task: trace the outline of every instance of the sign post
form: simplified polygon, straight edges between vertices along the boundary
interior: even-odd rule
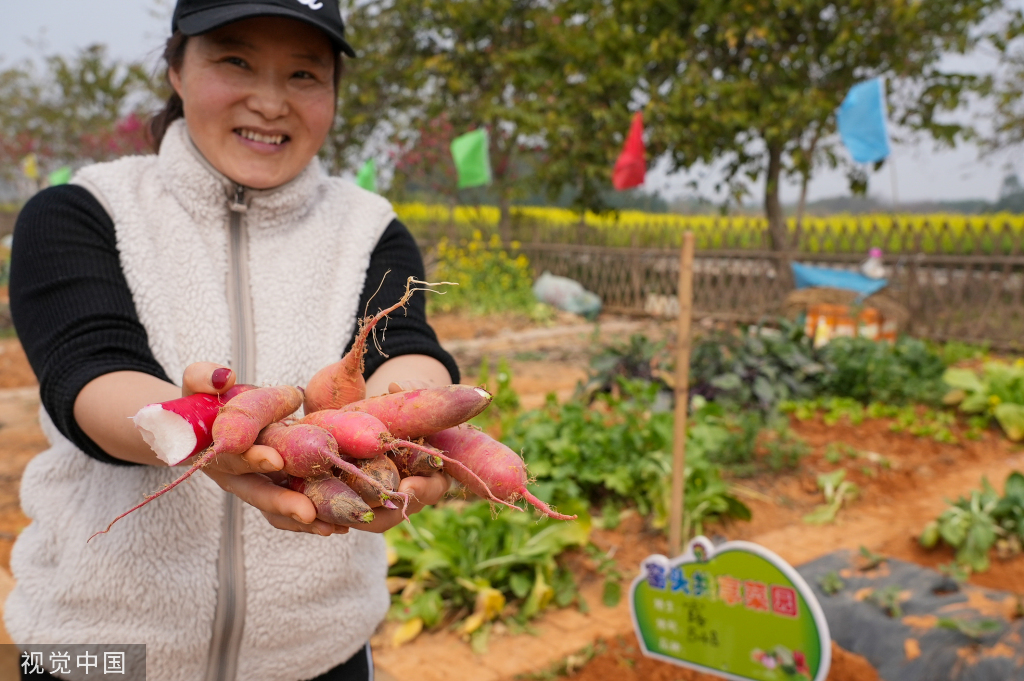
[[[685,474],[685,454],[688,413],[688,386],[691,345],[691,328],[693,285],[694,233],[688,230],[683,236],[677,297],[679,309],[675,383],[674,389],[675,403],[673,450],[673,470],[669,519],[669,551],[673,556],[679,555],[682,545],[682,524],[684,504]]]
[[[658,554],[645,559],[629,590],[631,613],[638,641],[645,656],[737,681],[826,681],[831,660],[831,641],[827,622],[813,592],[797,571],[770,550],[749,542],[731,541],[715,547],[706,537],[697,537],[688,543],[685,553],[672,559]]]

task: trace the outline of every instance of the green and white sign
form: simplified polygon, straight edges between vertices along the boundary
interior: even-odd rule
[[[825,681],[831,661],[830,635],[824,615],[808,585],[794,569],[773,552],[750,542],[732,541],[716,547],[705,537],[698,537],[689,542],[683,555],[673,559],[657,554],[642,561],[641,572],[630,588],[630,606],[637,638],[646,656],[739,681]]]

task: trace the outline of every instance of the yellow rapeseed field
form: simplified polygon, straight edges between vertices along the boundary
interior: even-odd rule
[[[897,214],[843,215],[804,218],[800,236],[800,249],[806,251],[859,251],[870,246],[879,246],[890,252],[915,250],[919,247],[926,252],[979,252],[992,253],[1019,252],[1024,226],[1024,215],[1002,213],[990,215],[934,214],[924,215]],[[768,224],[763,217],[738,216],[658,214],[635,211],[622,211],[601,215],[587,213],[585,223],[590,233],[605,233],[600,241],[608,245],[625,245],[638,242],[635,233],[640,232],[640,244],[673,243],[684,230],[696,231],[698,248],[755,248],[764,243]],[[458,206],[451,211],[447,206],[418,203],[396,204],[398,216],[410,225],[443,225],[488,230],[498,225],[499,209],[492,206]],[[569,210],[550,207],[520,207],[512,209],[515,222],[549,228],[554,232],[580,225],[580,215]],[[796,221],[791,218],[787,224],[796,233]]]

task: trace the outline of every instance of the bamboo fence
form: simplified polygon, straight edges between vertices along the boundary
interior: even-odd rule
[[[924,339],[985,343],[996,349],[1024,349],[1024,234],[1018,225],[996,219],[964,227],[962,221],[901,222],[897,217],[885,224],[873,221],[817,224],[811,229],[789,229],[790,241],[775,250],[761,220],[725,218],[695,230],[694,317],[751,323],[779,313],[792,286],[788,263],[793,262],[854,270],[872,246],[882,247],[889,276],[888,296],[910,311],[909,333]],[[536,274],[546,271],[575,279],[600,296],[608,312],[673,318],[678,312],[677,291],[681,229],[659,225],[615,228],[533,222],[512,224],[505,246],[527,255]],[[467,237],[466,225],[436,224],[410,225],[426,251],[442,237],[456,240]]]

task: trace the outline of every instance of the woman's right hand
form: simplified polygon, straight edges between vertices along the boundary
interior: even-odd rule
[[[277,451],[268,446],[254,445],[243,454],[219,457],[204,468],[204,472],[224,490],[237,496],[245,502],[261,511],[270,524],[278,529],[316,534],[324,536],[347,533],[348,528],[327,523],[316,518],[316,508],[303,494],[279,486],[285,475],[280,472],[284,463]],[[181,395],[186,396],[197,393],[222,394],[234,386],[236,379],[233,370],[214,363],[201,362],[190,365],[184,370]]]

